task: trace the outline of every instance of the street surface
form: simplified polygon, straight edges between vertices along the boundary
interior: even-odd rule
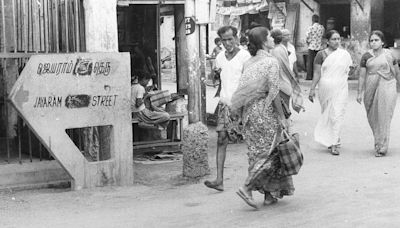
[[[364,108],[355,101],[355,83],[351,81],[351,88],[341,140],[342,144],[340,156],[331,156],[327,149],[313,141],[313,129],[319,116],[320,108],[318,103],[305,102],[306,112],[299,114],[293,114],[294,130],[300,133],[301,147],[305,157],[305,162],[299,174],[293,178],[296,189],[294,196],[286,197],[271,206],[262,206],[263,196],[254,192],[255,200],[261,205],[259,210],[252,209],[234,193],[245,179],[247,171],[246,145],[242,144],[229,144],[225,172],[225,192],[217,192],[204,186],[202,181],[215,178],[216,132],[210,127],[209,157],[212,175],[199,180],[189,181],[181,177],[182,162],[174,162],[158,164],[143,164],[135,163],[135,185],[127,187],[107,187],[72,192],[64,189],[49,189],[15,192],[0,192],[0,227],[188,227],[345,227],[400,227],[400,99],[398,101],[392,124],[391,139],[389,153],[386,157],[376,158],[373,154],[373,137],[368,125]],[[308,88],[303,86],[304,95],[308,95]]]

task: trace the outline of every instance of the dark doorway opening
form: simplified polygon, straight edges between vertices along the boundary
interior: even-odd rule
[[[321,24],[325,27],[326,31],[332,30],[333,29],[338,31],[342,37],[346,38],[350,38],[350,4],[321,4],[320,9],[320,20]]]

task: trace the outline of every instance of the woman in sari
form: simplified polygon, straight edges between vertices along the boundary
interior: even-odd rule
[[[380,31],[373,31],[369,38],[371,50],[365,53],[362,57],[360,66],[361,66],[357,101],[361,104],[363,95],[364,92],[364,104],[367,114],[368,121],[373,133],[375,141],[375,157],[381,157],[387,154],[388,149],[390,129],[390,125],[395,108],[397,96],[396,85],[396,81],[399,81],[398,66],[396,60],[388,49],[384,49],[383,46],[385,41],[383,33]]]
[[[319,89],[318,96],[321,107],[321,112],[322,114],[318,121],[314,131],[314,136],[315,140],[323,145],[328,147],[332,155],[339,155],[340,135],[341,128],[344,120],[345,108],[348,96],[348,82],[347,84],[348,75],[352,61],[350,54],[346,50],[339,48],[341,39],[339,33],[333,29],[326,33],[328,48],[325,49],[318,52],[314,61],[314,75],[309,96],[309,100],[313,103],[315,95],[315,89],[317,85]]]
[[[271,50],[271,54],[278,60],[280,71],[279,76],[280,74],[280,95],[282,100],[285,104],[285,107],[290,108],[290,99],[292,104],[292,108],[299,113],[303,109],[304,111],[303,103],[303,99],[301,94],[301,90],[300,86],[290,65],[288,48],[287,50],[286,46],[282,43],[283,37],[283,32],[279,29],[273,29],[271,32],[271,36],[273,37],[275,45],[273,49]]]
[[[249,168],[248,176],[243,186],[238,189],[237,193],[246,203],[252,207],[257,208],[252,196],[252,191],[258,191],[265,195],[264,205],[266,205],[274,203],[285,195],[289,195],[293,194],[294,188],[291,176],[281,176],[279,151],[274,149],[279,140],[282,126],[287,127],[287,121],[285,119],[279,94],[279,66],[278,62],[268,51],[275,46],[268,30],[263,27],[256,27],[249,31],[249,48],[252,58],[245,63],[242,75],[239,82],[239,85],[232,98],[231,110],[242,118],[243,130],[243,134],[248,147],[248,154]]]

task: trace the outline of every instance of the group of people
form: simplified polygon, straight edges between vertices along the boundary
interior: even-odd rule
[[[400,82],[399,70],[397,61],[389,49],[385,49],[385,38],[382,32],[377,30],[372,32],[369,38],[370,50],[361,57],[357,102],[361,104],[364,100],[364,105],[366,110],[368,121],[373,133],[376,157],[381,157],[386,155],[388,151],[389,138],[390,132],[390,125],[396,104],[397,96],[396,82]],[[322,115],[317,124],[314,133],[315,140],[328,148],[333,155],[339,155],[340,139],[340,132],[343,124],[348,94],[348,85],[347,81],[349,71],[353,63],[350,54],[345,50],[340,47],[341,38],[339,34],[336,30],[331,30],[326,33],[325,37],[327,41],[327,48],[318,52],[314,61],[314,76],[310,90],[309,96],[310,102],[314,101],[316,87],[318,84],[318,96],[321,107],[321,111]]]
[[[249,168],[249,174],[242,187],[236,192],[247,204],[253,207],[257,207],[252,197],[252,191],[260,191],[265,195],[264,204],[272,204],[285,195],[293,195],[294,188],[291,176],[283,176],[280,171],[279,153],[275,148],[280,141],[282,129],[289,129],[290,101],[294,110],[299,111],[303,108],[300,87],[291,67],[289,61],[287,48],[282,44],[283,36],[282,32],[271,33],[267,28],[259,26],[250,30],[248,34],[248,51],[239,47],[236,27],[225,26],[217,30],[225,49],[217,55],[215,63],[216,68],[220,68],[221,89],[218,116],[218,121],[216,129],[218,133],[217,152],[217,180],[203,182],[208,187],[223,192],[223,170],[226,154],[226,150],[232,129],[236,130],[237,122],[241,122],[240,132],[243,136],[248,146]]]
[[[219,69],[221,85],[220,101],[218,105],[218,121],[216,129],[218,135],[216,159],[217,165],[217,176],[215,180],[203,182],[208,187],[220,191],[224,191],[223,174],[227,145],[232,132],[239,132],[243,136],[248,148],[247,152],[249,165],[248,176],[236,193],[250,206],[257,208],[252,196],[253,190],[264,194],[264,205],[272,204],[284,196],[293,194],[294,190],[292,176],[282,175],[280,155],[276,147],[283,140],[282,131],[291,131],[290,122],[291,109],[299,112],[304,109],[301,89],[298,81],[296,65],[290,57],[294,47],[287,46],[291,31],[275,29],[271,31],[264,27],[259,26],[251,29],[248,33],[248,50],[239,48],[237,28],[230,26],[223,26],[218,30],[218,34],[225,49],[216,56],[215,67]],[[315,91],[318,85],[318,97],[321,108],[321,116],[315,128],[314,137],[316,141],[326,146],[332,155],[339,155],[340,133],[344,118],[348,96],[348,76],[353,63],[352,58],[348,52],[340,47],[341,38],[339,32],[330,29],[325,35],[327,47],[315,53],[312,71],[312,82],[308,99],[313,102],[316,95]],[[369,38],[371,50],[362,56],[358,90],[357,102],[364,102],[369,123],[375,139],[375,156],[380,157],[386,155],[388,148],[390,125],[397,99],[396,81],[400,82],[400,77],[397,62],[389,50],[384,48],[385,41],[383,33],[379,31],[373,31]],[[315,30],[321,32],[320,28],[314,23]],[[316,41],[310,38],[309,44]],[[313,22],[319,19],[313,16]]]

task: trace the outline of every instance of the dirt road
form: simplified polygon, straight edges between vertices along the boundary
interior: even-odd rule
[[[400,102],[398,102],[392,125],[392,134],[388,157],[378,158],[373,157],[373,139],[363,107],[355,102],[355,91],[351,90],[345,124],[343,129],[341,155],[333,156],[328,153],[327,149],[315,143],[312,138],[312,133],[319,114],[319,104],[306,103],[307,112],[294,116],[295,129],[301,134],[301,146],[305,156],[305,163],[300,174],[294,177],[296,190],[294,195],[283,199],[273,206],[265,207],[261,206],[263,198],[261,194],[255,193],[255,199],[261,205],[259,210],[250,209],[235,193],[236,189],[244,180],[247,170],[246,146],[242,144],[229,145],[226,165],[225,184],[225,191],[221,193],[206,188],[202,183],[205,179],[215,177],[215,155],[216,133],[210,128],[211,137],[209,157],[213,176],[195,181],[186,181],[179,176],[181,172],[181,162],[150,165],[135,164],[135,185],[128,187],[107,187],[73,192],[62,189],[51,189],[17,192],[0,192],[0,227],[186,227],[396,227],[400,225]]]

